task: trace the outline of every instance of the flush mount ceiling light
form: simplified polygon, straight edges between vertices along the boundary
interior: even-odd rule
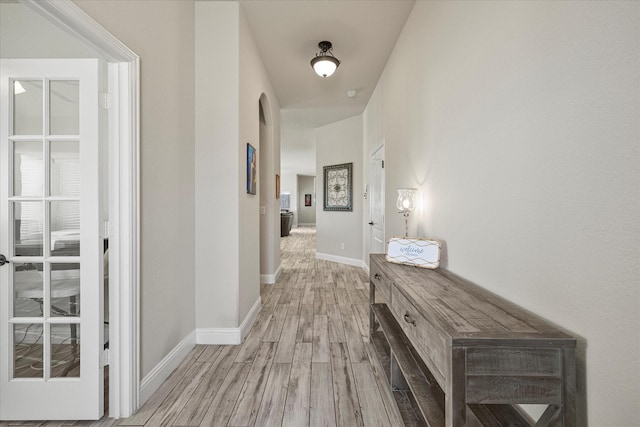
[[[332,49],[332,43],[328,41],[321,41],[317,46],[321,49],[310,62],[316,74],[324,78],[331,76],[340,64],[340,62],[337,58],[333,56]]]

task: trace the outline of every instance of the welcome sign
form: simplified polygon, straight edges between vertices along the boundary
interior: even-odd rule
[[[435,269],[439,267],[440,263],[440,259],[441,243],[435,240],[391,237],[388,242],[388,248],[386,256],[386,260],[393,263],[411,265],[424,268]]]

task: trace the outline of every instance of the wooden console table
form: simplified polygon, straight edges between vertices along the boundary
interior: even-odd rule
[[[390,362],[387,370],[393,390],[406,390],[413,400],[416,414],[429,426],[576,426],[575,400],[575,339],[548,322],[516,305],[482,288],[443,270],[431,270],[388,263],[382,254],[372,254],[370,260],[370,332],[377,349],[387,349],[382,358]],[[549,404],[541,419],[534,424],[516,404]],[[384,301],[376,303],[376,295]]]

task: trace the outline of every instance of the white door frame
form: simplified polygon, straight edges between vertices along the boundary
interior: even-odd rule
[[[109,202],[109,274],[110,298],[109,417],[122,418],[130,416],[138,409],[140,377],[139,363],[140,325],[139,312],[140,257],[139,162],[139,104],[140,94],[139,57],[70,0],[18,0],[23,4],[42,15],[94,49],[109,63]]]
[[[374,191],[373,186],[373,158],[378,152],[382,152],[383,157],[385,157],[385,143],[383,139],[371,153],[369,157],[370,164],[369,177],[370,184],[369,194],[373,194]],[[383,160],[382,173],[383,174],[382,185],[382,192],[383,198],[382,202],[383,206],[382,225],[381,227],[382,231],[382,238],[384,242],[386,238],[386,220],[384,206],[385,206],[386,190],[384,163],[384,159]],[[368,247],[369,254],[373,253],[374,241],[373,237],[374,233],[373,232],[374,224],[372,224],[374,219],[372,214],[371,214],[374,208],[371,196],[369,202],[370,212],[370,216],[369,241],[369,249]]]

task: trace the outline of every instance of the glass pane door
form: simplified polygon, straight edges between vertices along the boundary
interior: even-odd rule
[[[11,263],[0,268],[0,295],[5,302],[0,309],[0,419],[78,419],[99,417],[102,413],[102,382],[100,361],[102,328],[100,217],[97,99],[97,60],[2,60],[2,86],[10,89],[2,93],[2,109],[10,112],[2,127],[0,175],[0,251]]]
[[[11,215],[9,219],[15,230],[9,237],[15,258],[19,260],[12,272],[13,317],[10,321],[13,331],[13,378],[37,378],[45,381],[54,378],[79,376],[82,359],[79,350],[79,316],[81,311],[80,262],[79,156],[79,80],[53,80],[45,78],[39,80],[9,80],[13,90],[13,129],[9,136],[12,170],[13,191],[9,198]],[[64,263],[57,261],[64,256]]]

